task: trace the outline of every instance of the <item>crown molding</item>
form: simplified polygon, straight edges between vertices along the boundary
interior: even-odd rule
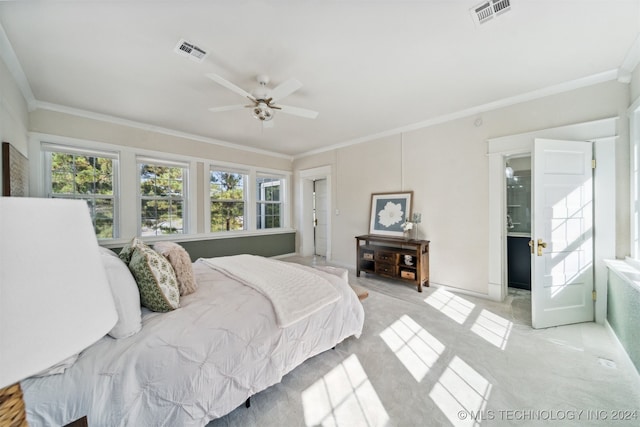
[[[29,111],[33,111],[35,108],[35,98],[25,74],[19,62],[11,44],[2,25],[0,25],[0,56],[14,79],[26,102]]]
[[[36,100],[34,104],[37,109],[53,111],[86,118],[109,123],[167,135],[206,143],[225,147],[242,151],[286,159],[292,161],[293,157],[289,155],[246,146],[212,138],[171,129],[126,119],[109,115],[71,107]]]
[[[297,159],[329,151],[404,133],[421,129],[467,117],[473,116],[490,111],[511,106],[517,104],[542,98],[601,83],[609,81],[617,80],[619,76],[619,69],[615,69],[569,81],[537,90],[502,99],[426,120],[405,126],[347,141],[296,155],[292,158]]]
[[[619,71],[618,80],[622,83],[630,83],[632,73],[637,66],[640,62],[640,36],[639,34],[629,49],[620,67]]]

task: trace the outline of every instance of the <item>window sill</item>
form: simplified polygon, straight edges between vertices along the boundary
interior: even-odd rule
[[[604,261],[609,270],[617,275],[632,286],[637,290],[640,291],[640,262],[631,258],[627,258],[624,260],[606,260]]]
[[[150,243],[162,241],[169,241],[180,242],[236,238],[267,235],[296,233],[296,229],[290,228],[272,229],[248,231],[245,230],[195,234],[177,234],[154,236],[138,236],[146,243]],[[128,238],[106,239],[99,240],[100,246],[111,248],[119,248],[130,242],[133,236]]]

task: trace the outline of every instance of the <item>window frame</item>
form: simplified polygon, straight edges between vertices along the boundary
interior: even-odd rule
[[[101,241],[110,241],[118,239],[120,235],[120,157],[118,151],[101,150],[97,149],[80,147],[58,143],[48,142],[42,142],[40,147],[43,165],[43,189],[42,193],[44,197],[51,198],[80,200],[111,199],[113,208],[112,215],[112,237],[99,237],[96,232],[96,238]],[[79,192],[72,195],[62,195],[58,196],[53,194],[52,159],[53,153],[60,153],[72,155],[75,157],[79,156],[107,158],[112,160],[112,195],[109,196],[105,195],[93,194],[88,197]],[[90,211],[92,223],[95,231],[95,215]]]
[[[209,160],[204,162],[204,176],[203,183],[206,189],[204,204],[204,233],[210,236],[218,236],[222,238],[240,235],[250,235],[279,233],[292,231],[291,224],[291,214],[290,197],[292,172],[278,169],[259,168],[241,164]],[[210,231],[211,214],[210,210],[211,200],[209,190],[209,172],[214,168],[219,171],[237,173],[247,173],[247,180],[245,189],[246,209],[246,226],[244,230],[235,230],[214,232]],[[281,179],[283,187],[280,194],[281,198],[281,227],[268,229],[257,229],[257,199],[255,187],[257,176],[277,177]]]
[[[286,176],[274,173],[257,172],[254,180],[256,188],[256,196],[255,205],[256,217],[254,223],[256,230],[277,230],[285,228],[285,196],[287,192],[287,181]],[[278,180],[280,186],[279,195],[279,201],[271,201],[265,200],[258,196],[257,194],[259,187],[258,180],[262,178],[274,179]],[[261,206],[264,210],[267,205],[279,205],[279,217],[280,227],[258,227],[258,220],[259,216],[257,212],[261,210]]]
[[[189,181],[192,165],[188,162],[176,160],[169,160],[159,157],[137,154],[135,157],[135,167],[137,179],[136,192],[136,199],[137,215],[136,219],[137,229],[137,235],[147,238],[160,238],[166,236],[186,236],[191,234],[190,219],[190,206],[191,200],[189,188]],[[182,229],[181,233],[142,234],[142,200],[182,200]],[[178,198],[170,196],[143,196],[141,193],[141,164],[164,167],[177,168],[182,168],[182,196]]]
[[[205,208],[206,212],[205,217],[205,232],[215,235],[230,233],[240,233],[249,230],[251,226],[251,214],[248,208],[250,205],[249,201],[251,184],[250,175],[250,171],[243,167],[237,167],[221,166],[217,163],[209,163],[207,168],[205,192]],[[241,175],[243,176],[243,196],[242,203],[244,204],[243,213],[243,228],[239,230],[227,230],[213,231],[211,228],[212,213],[211,215],[211,205],[214,200],[211,196],[211,182],[210,177],[213,172],[220,172]],[[224,202],[239,202],[232,199],[218,200]]]

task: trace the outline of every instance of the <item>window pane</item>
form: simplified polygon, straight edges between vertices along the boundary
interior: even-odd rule
[[[259,178],[256,180],[257,186],[257,201],[280,201],[280,197],[281,179],[277,178]]]
[[[85,200],[87,203],[96,234],[98,238],[115,238],[114,226],[115,222],[114,165],[115,160],[107,157],[98,157],[80,153],[58,152],[49,152],[51,168],[49,172],[50,192],[51,197],[60,197]]]
[[[282,226],[282,217],[281,192],[283,181],[282,177],[261,177],[256,179],[257,216],[257,220],[256,225],[257,229],[261,229],[278,228]]]
[[[180,200],[169,200],[156,199],[152,200],[142,200],[141,205],[142,210],[141,217],[141,234],[144,236],[183,233],[183,208],[184,202]]]
[[[210,228],[211,232],[241,230],[245,229],[245,193],[244,189],[246,180],[246,174],[212,170],[210,172],[211,221]]]
[[[187,171],[184,167],[164,166],[149,164],[139,164],[140,176],[141,211],[140,226],[142,235],[155,235],[184,233],[183,220],[185,201],[183,197],[184,177]]]
[[[211,201],[211,232],[221,231],[244,230],[244,202],[229,202]]]
[[[151,196],[155,195],[155,181],[156,177],[155,173],[150,165],[140,165],[140,192],[142,196]]]
[[[257,222],[257,228],[260,229],[281,228],[281,204],[277,203],[258,203]]]
[[[51,174],[51,192],[54,194],[75,194],[75,183],[74,176],[72,172],[57,172],[57,171]]]
[[[105,199],[99,198],[93,200],[94,212],[94,225],[96,232],[98,238],[113,238],[113,230],[114,220],[113,216],[114,208],[112,199]]]
[[[103,195],[112,194],[113,188],[112,178],[113,174],[112,167],[112,159],[80,156],[76,156],[75,163],[76,179],[76,191],[83,194],[99,194]]]
[[[216,171],[212,171],[210,174],[210,195],[213,200],[244,200],[244,177],[245,175],[237,173],[232,173]]]

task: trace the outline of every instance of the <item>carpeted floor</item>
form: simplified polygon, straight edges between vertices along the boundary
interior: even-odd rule
[[[530,297],[527,291],[514,290],[503,303],[453,293],[437,287],[426,288],[423,293],[408,285],[372,276],[357,278],[350,272],[350,281],[368,289],[370,295],[363,301],[366,317],[363,333],[359,339],[349,338],[335,348],[307,361],[286,376],[282,382],[252,397],[250,408],[240,407],[223,418],[211,422],[207,427],[230,426],[463,426],[534,425],[583,426],[640,425],[640,378],[605,327],[591,323],[536,330],[530,328]],[[313,263],[306,259],[291,258],[293,262]]]

